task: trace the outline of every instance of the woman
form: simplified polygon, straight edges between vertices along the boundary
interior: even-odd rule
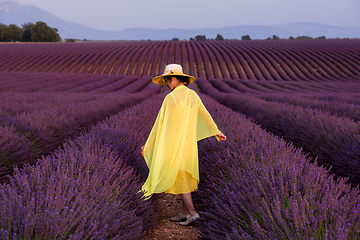
[[[226,140],[226,136],[219,131],[211,116],[204,106],[199,97],[194,91],[185,86],[194,81],[194,77],[184,74],[180,65],[176,64],[168,64],[163,74],[152,79],[154,83],[162,85],[167,85],[171,91],[165,98],[149,136],[145,144],[141,149],[142,153],[149,168],[149,174],[147,179],[142,188],[146,196],[156,193],[162,192],[176,194],[181,194],[182,200],[182,210],[178,216],[171,218],[172,221],[179,221],[181,225],[188,225],[200,217],[195,210],[191,196],[191,192],[197,189],[199,179],[198,158],[197,141],[208,137],[215,136],[219,142]]]

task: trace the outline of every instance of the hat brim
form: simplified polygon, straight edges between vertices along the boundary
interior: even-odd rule
[[[153,82],[159,85],[166,85],[166,84],[163,79],[165,78],[163,77],[170,76],[184,76],[189,77],[189,84],[193,82],[195,79],[195,77],[188,75],[180,73],[176,74],[175,74],[169,73],[171,74],[164,74],[153,78],[152,81]]]

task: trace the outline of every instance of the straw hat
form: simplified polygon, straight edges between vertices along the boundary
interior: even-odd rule
[[[163,74],[159,76],[153,78],[152,81],[157,84],[162,85],[166,85],[164,78],[166,76],[184,76],[189,77],[189,83],[192,83],[195,79],[193,76],[187,75],[183,73],[182,66],[177,64],[168,64],[166,66]]]

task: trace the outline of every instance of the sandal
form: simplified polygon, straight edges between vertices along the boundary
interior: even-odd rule
[[[187,219],[188,216],[191,216],[189,214],[183,215],[180,213],[180,214],[174,217],[170,218],[171,221],[177,222],[181,221],[185,219]]]
[[[180,222],[181,225],[186,226],[190,225],[192,223],[196,220],[200,218],[199,214],[197,213],[193,216],[190,215],[190,213],[187,217],[186,221],[182,222]]]

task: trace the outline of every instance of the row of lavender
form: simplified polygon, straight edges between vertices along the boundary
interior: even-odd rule
[[[211,87],[211,85],[218,91],[229,94],[256,96],[271,101],[285,102],[294,105],[298,105],[304,107],[309,107],[326,111],[334,115],[344,116],[356,121],[357,121],[360,111],[359,107],[360,103],[359,95],[360,89],[360,83],[321,83],[311,84],[311,88],[306,88],[304,87],[302,91],[294,87],[294,84],[289,85],[282,82],[276,82],[276,84],[269,81],[260,82],[262,81],[253,82],[249,81],[245,84],[243,80],[238,81],[232,80],[224,80],[220,81],[216,79],[204,80],[207,81],[212,85],[206,84],[206,85]],[[251,91],[247,89],[243,86],[252,87]],[[200,82],[205,81],[200,78]],[[302,85],[295,84],[299,87]]]
[[[37,92],[31,93],[1,93],[2,102],[0,106],[0,175],[2,180],[5,180],[5,175],[11,173],[14,166],[21,166],[27,163],[33,164],[36,158],[49,153],[61,144],[68,138],[78,134],[89,128],[95,123],[108,117],[159,92],[160,88],[154,84],[149,84],[149,79],[140,78],[125,87],[120,91],[115,93],[103,94],[87,93],[86,95],[82,93],[76,94],[67,92],[54,94]]]
[[[207,72],[206,78],[231,79],[241,78],[242,79],[256,79],[279,80],[300,80],[309,79],[314,80],[318,79],[325,80],[330,80],[342,78],[359,78],[358,70],[358,64],[348,61],[344,62],[342,59],[343,55],[338,53],[329,53],[328,49],[321,47],[313,51],[306,51],[300,50],[295,46],[289,45],[280,47],[265,43],[248,45],[250,44],[241,45],[237,42],[229,42],[225,48],[223,44],[216,42],[209,42],[209,46],[204,46],[205,52],[200,49],[201,55],[206,60],[208,54],[213,72],[213,77]],[[356,62],[360,60],[351,56]],[[289,51],[290,46],[294,51]],[[194,51],[196,59],[198,57]],[[193,63],[189,61],[190,66]],[[233,60],[240,59],[237,61]]]
[[[305,80],[317,81],[319,80],[326,81],[354,79],[360,79],[360,71],[359,67],[360,61],[359,49],[360,41],[355,39],[349,40],[329,40],[299,41],[284,40],[280,42],[272,41],[251,41],[251,43],[244,41],[185,41],[171,42],[167,41],[139,42],[95,43],[57,44],[29,44],[0,46],[0,52],[3,57],[0,61],[0,71],[24,71],[70,73],[109,74],[114,75],[122,75],[153,76],[161,74],[166,64],[171,63],[178,63],[182,65],[185,72],[199,78],[270,80],[300,81]]]
[[[218,90],[225,93],[248,95],[250,93],[254,96],[262,98],[269,101],[274,101],[288,103],[292,105],[301,106],[305,108],[311,108],[321,110],[337,116],[348,118],[358,123],[360,116],[360,99],[358,94],[360,85],[355,83],[323,83],[325,84],[317,83],[315,89],[315,84],[311,84],[313,88],[301,91],[299,89],[295,89],[293,84],[289,86],[280,82],[275,82],[278,84],[271,85],[272,83],[268,81],[262,83],[258,82],[245,83],[244,85],[252,86],[254,90],[248,91],[238,81],[228,80],[219,81],[214,79],[208,81]]]
[[[243,115],[236,113],[204,95],[200,96],[221,130],[228,136],[228,141],[218,144],[215,139],[209,139],[199,142],[200,169],[200,188],[194,195],[196,206],[200,213],[201,219],[198,226],[204,239],[355,239],[359,237],[359,228],[360,212],[357,207],[360,202],[359,192],[350,188],[343,180],[334,181],[323,168],[311,163],[300,150],[295,149],[283,140],[266,132]],[[110,118],[94,127],[87,133],[67,142],[62,148],[40,161],[36,165],[14,173],[9,184],[0,187],[2,217],[1,221],[2,237],[8,239],[68,238],[75,239],[94,238],[139,239],[144,237],[146,230],[154,226],[156,219],[153,201],[143,201],[138,191],[147,175],[147,167],[140,153],[140,149],[150,131],[164,96],[163,94],[151,98]]]
[[[332,169],[330,172],[340,176],[349,178],[349,182],[355,186],[360,184],[360,132],[359,123],[347,118],[332,115],[329,113],[321,110],[296,106],[286,103],[267,101],[256,96],[226,93],[221,92],[217,89],[227,90],[224,82],[218,81],[213,85],[209,81],[202,79],[198,79],[197,82],[201,90],[221,103],[252,118],[263,127],[274,134],[294,143],[295,147],[301,147],[312,156],[318,158],[318,163]],[[355,105],[347,104],[351,106],[350,111],[355,109],[358,116],[359,108]],[[336,108],[336,104],[331,103],[333,109]],[[347,109],[338,109],[339,112],[343,112]]]
[[[83,92],[92,93],[111,93],[115,92],[134,93],[141,91],[146,87],[154,89],[152,93],[156,93],[160,89],[152,86],[151,77],[127,76],[96,75],[80,74],[47,73],[19,72],[0,72],[0,91],[5,92],[62,92],[85,93]]]
[[[283,94],[273,93],[264,95],[260,97],[268,101],[272,101],[286,103],[297,106],[300,106],[305,108],[309,108],[321,110],[329,113],[336,116],[348,118],[356,122],[360,121],[360,102],[359,95],[354,95],[352,99],[349,99],[348,92],[346,92],[341,94],[348,98],[347,102],[340,101],[341,98],[334,101],[312,99],[307,96],[303,94],[293,94],[295,93],[287,94]]]
[[[301,106],[305,108],[312,108],[325,111],[333,115],[349,118],[357,122],[360,115],[360,100],[359,96],[360,88],[360,84],[355,82],[351,83],[333,82],[335,83],[321,83],[311,84],[311,88],[307,89],[304,87],[302,91],[294,87],[294,84],[289,85],[282,82],[277,82],[274,85],[271,81],[257,82],[250,82],[244,83],[244,80],[239,80],[244,84],[240,84],[239,81],[229,80],[224,80],[220,81],[216,79],[207,80],[212,84],[204,84],[211,88],[215,87],[215,92],[221,91],[220,92],[240,95],[255,96],[270,101],[274,101],[288,103],[294,105]],[[251,92],[245,89],[244,85],[253,87]],[[205,88],[206,91],[212,91],[209,89]],[[200,83],[205,80],[200,79]]]
[[[235,93],[239,94],[244,93],[250,93],[259,94],[279,92],[280,93],[291,93],[295,92],[300,93],[309,92],[307,93],[316,92],[317,95],[320,92],[329,92],[327,91],[338,92],[344,91],[351,92],[360,92],[360,84],[356,82],[331,82],[321,81],[317,82],[299,81],[300,82],[292,81],[277,81],[259,80],[255,81],[251,80],[229,80],[225,79],[221,80],[227,84],[222,84],[218,87],[227,88],[227,89],[223,91],[229,91],[229,93]],[[217,84],[218,79],[208,79],[211,83]]]
[[[108,93],[111,92],[134,92],[141,91],[146,85],[152,85],[151,81],[151,77],[127,76],[117,75],[79,74],[51,73],[25,72],[11,72],[5,71],[0,73],[0,91],[7,92],[34,92],[38,91],[45,92],[61,92],[65,91],[70,92]],[[360,85],[355,82],[335,82],[321,81],[317,82],[311,81],[294,81],[246,80],[226,80],[221,80],[226,83],[224,91],[231,93],[250,93],[259,94],[279,92],[280,93],[291,93],[296,92],[300,93],[309,92],[326,92],[330,91],[337,92],[345,91],[350,92],[360,92]],[[219,79],[208,79],[216,85]],[[133,86],[137,84],[137,89]]]

